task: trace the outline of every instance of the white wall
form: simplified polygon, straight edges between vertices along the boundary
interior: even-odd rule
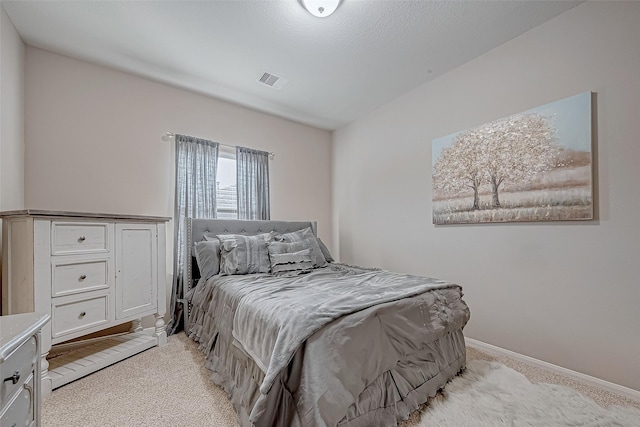
[[[28,46],[26,52],[25,204],[27,208],[53,210],[151,215],[171,217],[173,213],[174,178],[174,159],[173,142],[163,142],[160,137],[167,131],[200,137],[227,144],[244,146],[277,153],[270,165],[271,218],[282,220],[317,219],[319,236],[332,245],[331,204],[331,136],[329,132],[286,120],[111,69],[87,63]],[[167,234],[167,268],[172,269],[173,224],[169,223]]]
[[[7,210],[20,209],[24,207],[24,78],[25,46],[4,9],[0,5],[0,168],[0,210]]]
[[[24,207],[24,81],[25,47],[10,19],[0,4],[0,211],[7,210],[20,209]],[[0,228],[0,242],[2,237]],[[0,258],[2,249],[0,248]]]
[[[640,109],[640,24],[640,2],[587,2],[380,108],[368,116],[334,133],[333,169],[334,237],[338,237],[341,261],[449,279],[463,285],[472,316],[465,332],[467,336],[492,344],[632,388],[640,391],[640,314],[640,229],[638,225],[640,168],[640,121],[637,116]],[[468,225],[434,227],[431,217],[431,140],[585,91],[597,92],[596,188],[599,195],[598,220],[588,222]]]
[[[107,68],[72,59],[28,46],[26,56],[26,176],[25,203],[28,208],[173,216],[173,143],[161,141],[161,136],[168,131],[274,152],[276,156],[270,165],[271,183],[271,217],[275,219],[317,219],[320,235],[330,241],[331,233],[330,177],[331,137],[329,132],[296,123]]]

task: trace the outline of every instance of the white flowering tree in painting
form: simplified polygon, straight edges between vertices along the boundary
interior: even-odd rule
[[[473,209],[480,209],[478,188],[484,183],[490,184],[492,191],[492,207],[500,207],[499,189],[504,182],[523,183],[531,181],[538,173],[549,170],[555,166],[559,149],[555,144],[554,130],[543,116],[536,114],[526,114],[492,122],[477,128],[458,134],[449,148],[443,150],[434,167],[433,180],[434,188],[445,194],[458,195],[470,187],[474,192]]]
[[[433,182],[434,188],[445,194],[459,194],[470,188],[473,192],[473,209],[480,209],[479,200],[479,190],[485,179],[485,173],[482,167],[483,158],[482,143],[482,135],[474,129],[457,136],[453,144],[449,147],[443,150],[434,167],[433,176]]]

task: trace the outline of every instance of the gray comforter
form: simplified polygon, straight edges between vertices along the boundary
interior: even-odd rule
[[[357,268],[334,264],[301,276],[286,278],[262,274],[216,277],[197,285],[192,300],[194,310],[192,335],[198,337],[207,352],[213,347],[218,336],[211,331],[227,330],[227,345],[250,357],[261,371],[258,375],[259,393],[247,410],[250,423],[257,425],[273,425],[275,417],[285,418],[281,425],[334,426],[348,418],[350,410],[354,419],[359,416],[360,406],[383,407],[390,402],[369,402],[389,397],[375,396],[375,390],[389,387],[385,384],[375,385],[375,381],[383,381],[382,373],[401,368],[398,362],[407,360],[450,332],[460,330],[468,320],[469,313],[459,286],[444,281],[377,270]],[[457,354],[442,356],[442,363],[434,353],[436,367],[431,373],[418,370],[423,378],[417,378],[411,373],[405,383],[393,377],[394,388],[408,396],[413,390],[436,375],[454,359],[456,371],[461,365]],[[291,403],[287,416],[273,407],[281,404],[283,393]],[[371,397],[362,396],[364,389],[370,389]],[[291,363],[298,353],[300,363]],[[417,359],[416,365],[425,362]]]

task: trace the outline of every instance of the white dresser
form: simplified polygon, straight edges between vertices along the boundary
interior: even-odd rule
[[[40,384],[37,380],[40,376],[40,331],[50,318],[47,314],[31,313],[25,313],[16,315],[0,316],[0,379],[2,383],[0,387],[0,426],[8,427],[40,426]]]
[[[2,311],[4,315],[37,311],[49,314],[52,320],[42,328],[41,363],[42,395],[47,396],[55,388],[151,347],[167,343],[163,316],[166,311],[166,222],[170,218],[158,217],[25,210],[0,213],[3,233],[2,272]],[[86,341],[81,345],[70,345],[61,343],[128,322],[134,322],[129,333]],[[141,327],[141,317],[155,315],[155,326],[146,330]],[[57,357],[47,360],[53,345],[54,349],[65,348],[69,351],[55,351]]]

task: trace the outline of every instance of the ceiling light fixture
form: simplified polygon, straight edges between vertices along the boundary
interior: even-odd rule
[[[341,0],[300,0],[303,7],[313,15],[317,17],[326,17],[332,14],[336,10],[339,5]]]

